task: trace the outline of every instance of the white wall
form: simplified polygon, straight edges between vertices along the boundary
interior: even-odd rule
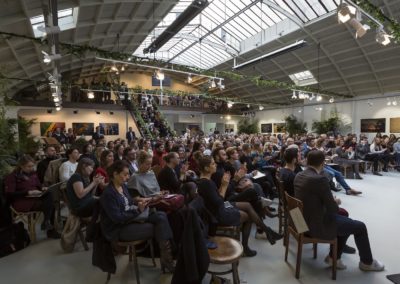
[[[400,105],[394,106],[387,106],[387,98],[379,98],[376,99],[353,101],[335,103],[331,104],[309,105],[305,105],[302,107],[298,107],[260,111],[256,113],[256,118],[259,118],[260,124],[265,123],[283,122],[285,116],[292,114],[307,123],[308,130],[311,132],[311,128],[312,122],[316,120],[318,121],[329,118],[332,111],[336,110],[344,122],[351,124],[351,132],[358,134],[360,134],[361,123],[360,122],[361,119],[376,118],[386,118],[386,129],[385,134],[390,134],[390,118],[400,117]],[[376,135],[374,133],[366,134],[371,138]],[[322,107],[323,111],[316,110],[315,107]],[[368,106],[368,102],[372,102],[372,106]],[[394,133],[397,137],[400,133]]]
[[[89,109],[80,109],[76,115],[72,112],[76,109],[68,108],[64,108],[58,112],[53,110],[52,114],[47,113],[47,109],[41,108],[22,108],[18,110],[18,115],[27,119],[31,119],[35,118],[37,123],[32,128],[32,134],[40,137],[40,122],[65,122],[67,129],[72,127],[72,123],[79,122],[87,122],[94,123],[94,127],[98,126],[101,123],[119,123],[119,135],[106,136],[106,140],[113,140],[118,138],[125,139],[125,135],[127,131],[127,122],[129,127],[132,127],[137,137],[140,137],[139,133],[129,113],[125,111],[119,111],[113,110],[114,115],[110,115],[109,111],[105,110],[99,110],[101,114],[96,114],[95,110]],[[91,136],[86,136],[87,140],[91,138]]]

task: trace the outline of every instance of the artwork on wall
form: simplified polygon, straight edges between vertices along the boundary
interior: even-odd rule
[[[119,135],[119,124],[117,123],[99,123],[100,128],[100,132],[105,135]]]
[[[87,136],[91,136],[94,132],[94,123],[87,123],[79,122],[77,123],[72,123],[73,132],[78,136],[83,134],[83,135]]]
[[[269,124],[261,124],[261,133],[272,133],[272,123],[267,123]]]
[[[285,133],[286,131],[286,123],[274,123],[273,125],[274,133]]]
[[[386,120],[385,118],[379,118],[377,119],[361,119],[361,132],[366,133],[372,133],[381,132],[385,132]]]
[[[63,122],[40,122],[40,135],[48,137],[47,136],[51,135],[51,133],[55,132],[56,128],[61,128],[61,130],[62,132],[65,128],[65,123]]]
[[[226,124],[224,125],[225,133],[229,133],[234,132],[234,124]]]
[[[400,133],[400,117],[395,117],[397,118],[390,118],[390,133]]]

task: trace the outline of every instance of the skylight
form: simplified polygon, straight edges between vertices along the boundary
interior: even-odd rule
[[[61,31],[62,31],[75,28],[77,23],[79,7],[73,7],[75,8],[71,8],[60,10],[58,12],[58,26],[59,26]],[[31,17],[30,20],[35,38],[38,38],[43,37],[44,33],[43,32],[38,30],[38,27],[43,26],[41,27],[45,27],[44,14],[33,17]]]
[[[313,75],[309,70],[305,70],[305,71],[300,72],[289,75],[290,79],[297,85],[299,86],[303,86],[312,85],[318,83],[318,82]]]

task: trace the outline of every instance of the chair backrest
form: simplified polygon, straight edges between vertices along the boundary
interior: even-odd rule
[[[162,167],[160,165],[156,165],[152,167],[152,169],[156,177],[157,178],[159,174],[162,169]]]
[[[285,193],[285,197],[286,201],[287,209],[289,213],[288,216],[289,220],[289,224],[288,224],[296,233],[300,234],[298,231],[294,221],[293,220],[292,216],[290,213],[290,211],[294,209],[299,208],[301,215],[304,221],[303,212],[303,205],[302,201],[291,196],[286,192]]]
[[[279,180],[278,187],[278,194],[279,202],[286,210],[287,205],[285,204],[287,204],[285,196],[285,192],[284,183],[282,180]]]

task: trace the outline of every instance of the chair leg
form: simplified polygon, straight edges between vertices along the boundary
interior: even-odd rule
[[[298,242],[297,256],[296,265],[296,270],[295,275],[296,279],[299,279],[301,263],[302,257],[302,253],[303,241],[301,237],[300,238]]]
[[[36,223],[35,220],[34,214],[30,215],[28,215],[27,220],[28,225],[28,229],[30,236],[31,239],[33,243],[36,242],[36,238],[35,223]]]
[[[287,262],[288,255],[289,245],[289,239],[290,235],[287,233],[285,237],[284,243],[286,244],[285,253],[285,261]]]
[[[149,240],[150,249],[153,265],[155,267],[156,267],[156,263],[154,254],[154,250],[153,241],[151,240]]]
[[[131,256],[129,257],[133,256],[134,267],[137,283],[138,284],[140,284],[140,282],[139,269],[138,264],[136,252],[136,248],[134,246],[130,246],[131,251],[129,251],[133,253],[129,255]]]
[[[279,208],[278,207],[279,222],[279,234],[282,234],[283,222],[282,214],[282,210]]]
[[[88,251],[89,249],[89,248],[84,235],[82,229],[80,229],[78,233],[80,239],[85,250]]]
[[[108,282],[109,281],[111,277],[111,273],[109,273],[107,274],[107,278],[106,282]]]
[[[232,262],[232,268],[233,280],[233,284],[240,284],[240,279],[238,271],[238,262],[234,262],[233,264]]]
[[[337,240],[332,246],[331,244],[332,252],[332,259],[333,263],[332,268],[332,280],[336,280],[337,266]]]
[[[132,262],[133,251],[132,246],[128,246],[129,261],[130,262]]]
[[[316,259],[317,257],[318,249],[318,245],[319,244],[315,243],[313,245],[313,258]]]

